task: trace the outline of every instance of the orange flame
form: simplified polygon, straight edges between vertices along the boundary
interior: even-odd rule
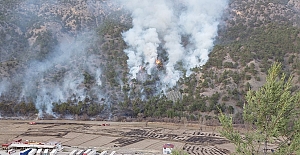
[[[158,59],[154,62],[158,65],[162,64],[160,63],[162,62]]]

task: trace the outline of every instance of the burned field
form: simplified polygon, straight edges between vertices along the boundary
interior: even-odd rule
[[[189,143],[201,145],[204,144],[210,145],[221,144],[229,143],[229,141],[221,137],[217,134],[206,133],[202,132],[198,132],[198,135],[187,133],[183,133],[180,135],[175,134],[165,133],[162,131],[163,129],[158,130],[154,130],[150,128],[151,129],[132,129],[132,130],[128,132],[124,132],[122,135],[126,137],[133,137],[157,139],[164,140],[175,141]]]
[[[140,141],[144,139],[156,139],[168,141],[173,142],[180,142],[184,143],[183,147],[181,149],[185,150],[186,151],[190,154],[205,155],[207,154],[212,155],[223,155],[228,154],[231,152],[229,150],[216,147],[216,145],[228,144],[230,142],[229,141],[221,137],[217,134],[204,132],[197,132],[189,133],[183,132],[181,135],[168,133],[163,132],[163,129],[156,129],[154,130],[150,128],[148,129],[132,129],[132,130],[128,132],[124,132],[122,135],[126,137],[134,137],[135,139]]]
[[[190,154],[203,155],[225,155],[230,154],[229,150],[225,149],[223,149],[213,146],[205,146],[197,145],[185,144],[183,148],[183,150],[184,150]]]
[[[18,138],[25,140],[41,141],[45,142],[50,141],[57,141],[61,142],[63,146],[79,148],[97,148],[100,150],[113,150],[120,153],[131,154],[138,152],[150,152],[156,154],[161,154],[163,144],[168,143],[173,143],[176,149],[182,149],[186,151],[190,154],[209,155],[225,155],[230,153],[233,149],[232,145],[225,139],[218,134],[209,130],[201,131],[195,127],[188,127],[176,124],[156,123],[148,123],[147,126],[142,122],[100,122],[92,121],[86,122],[68,121],[64,120],[58,121],[49,121],[41,120],[37,121],[35,125],[30,125],[25,121],[8,121],[0,120],[0,125],[5,126],[11,130],[9,136],[2,134],[0,134],[0,139],[2,143],[6,143]],[[18,129],[15,133],[14,129]]]

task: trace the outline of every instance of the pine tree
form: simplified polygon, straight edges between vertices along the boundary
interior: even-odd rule
[[[247,129],[243,134],[233,128],[232,121],[232,117],[229,117],[222,114],[218,117],[223,127],[221,134],[235,144],[236,148],[236,154],[248,155],[261,154],[265,154],[269,151],[279,155],[300,154],[300,121],[299,116],[300,92],[291,92],[292,82],[292,77],[287,78],[285,74],[282,71],[282,65],[279,63],[274,63],[268,71],[266,82],[262,87],[255,91],[251,90],[246,93],[246,102],[244,105],[243,118],[245,122],[245,128]]]

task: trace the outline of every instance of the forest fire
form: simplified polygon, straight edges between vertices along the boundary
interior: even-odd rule
[[[163,63],[160,59],[156,59],[155,63],[157,67],[158,70],[159,68],[159,70],[163,68]]]
[[[161,60],[157,59],[156,60],[155,62],[157,66],[162,66],[162,64]]]

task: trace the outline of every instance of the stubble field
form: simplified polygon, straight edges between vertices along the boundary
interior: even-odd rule
[[[233,151],[234,147],[227,140],[220,136],[217,132],[219,129],[215,127],[204,126],[200,126],[196,124],[178,124],[154,122],[116,122],[94,121],[83,121],[61,120],[38,120],[35,125],[29,125],[31,121],[9,120],[0,120],[0,143],[7,143],[18,139],[35,141],[40,142],[61,142],[65,149],[65,151],[70,151],[73,149],[83,149],[92,148],[100,151],[107,150],[108,152],[117,151],[117,154],[162,154],[162,148],[163,144],[170,143],[174,144],[176,149],[182,149],[190,154],[203,155],[226,155]]]

